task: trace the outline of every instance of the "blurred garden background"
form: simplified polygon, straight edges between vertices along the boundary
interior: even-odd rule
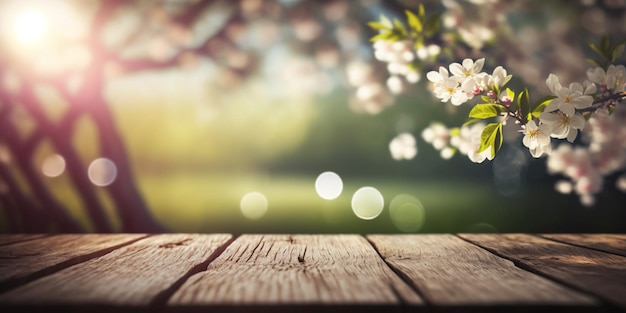
[[[421,139],[421,131],[435,121],[461,126],[468,112],[437,101],[430,93],[425,78],[396,95],[387,90],[385,65],[375,60],[370,38],[377,33],[366,25],[382,15],[404,17],[404,9],[417,9],[417,1],[277,0],[199,1],[29,1],[1,0],[0,9],[0,232],[113,232],[126,231],[316,233],[471,232],[626,232],[626,196],[609,180],[593,207],[582,206],[576,196],[560,194],[553,189],[558,177],[547,174],[544,159],[532,159],[519,140],[507,142],[496,159],[476,165],[460,154],[447,161]],[[444,46],[458,63],[463,57],[487,57],[486,67],[504,66],[514,77],[512,84],[545,91],[546,75],[554,72],[568,82],[585,79],[587,44],[607,33],[617,39],[626,38],[626,2],[617,0],[547,1],[423,1],[428,12],[442,12],[442,31],[460,33]],[[394,160],[389,144],[399,133],[410,133],[416,140],[417,154],[409,160]],[[362,186],[379,191],[364,200],[352,199]],[[320,173],[335,172],[342,181],[316,182]],[[371,80],[370,88],[359,93],[354,80]],[[381,212],[376,211],[380,195],[384,200]],[[324,187],[336,194],[324,199]],[[364,214],[354,207],[364,201]]]

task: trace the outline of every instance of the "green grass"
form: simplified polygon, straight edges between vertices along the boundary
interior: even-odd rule
[[[395,233],[402,232],[392,222],[388,205],[395,196],[403,194],[418,198],[424,208],[424,220],[417,232],[427,233],[456,232],[623,232],[626,213],[622,205],[626,199],[626,195],[619,192],[608,192],[599,196],[598,206],[593,208],[581,207],[576,197],[558,194],[547,184],[527,184],[519,194],[511,197],[505,197],[498,194],[490,180],[465,181],[456,179],[436,180],[413,180],[394,178],[343,176],[344,188],[341,196],[333,200],[324,200],[317,195],[314,188],[315,175],[271,174],[248,171],[228,172],[173,170],[158,172],[145,170],[135,172],[139,187],[149,207],[157,219],[171,232],[282,233]],[[351,199],[354,192],[364,186],[373,186],[381,192],[385,200],[384,211],[374,220],[361,220],[352,212]],[[67,177],[46,180],[54,196],[84,225],[91,226],[87,214]],[[268,211],[262,218],[254,220],[246,219],[239,209],[242,196],[252,191],[261,192],[268,199]],[[106,203],[105,207],[112,222],[119,227],[113,203]],[[10,229],[5,217],[0,215],[0,231]],[[104,188],[97,193],[105,201]]]
[[[344,188],[341,196],[333,200],[324,200],[317,195],[314,188],[315,177],[299,176],[272,176],[268,175],[199,173],[189,174],[178,173],[174,175],[141,175],[140,187],[149,205],[158,219],[174,231],[199,232],[229,232],[233,233],[254,232],[303,232],[307,233],[330,232],[346,232],[369,233],[376,232],[398,232],[389,215],[389,201],[399,194],[407,194],[418,198],[425,207],[425,222],[421,231],[444,231],[448,229],[468,229],[484,221],[476,213],[485,202],[491,187],[487,184],[454,183],[437,181],[417,182],[380,179],[353,179],[344,176]],[[351,197],[356,190],[364,186],[372,186],[379,189],[385,199],[385,209],[376,219],[366,221],[356,217],[351,208]],[[261,219],[249,220],[241,214],[239,204],[243,195],[253,191],[262,192],[268,198],[268,211]]]

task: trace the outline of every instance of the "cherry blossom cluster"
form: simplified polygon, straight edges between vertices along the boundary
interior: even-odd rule
[[[435,149],[440,151],[440,156],[445,159],[449,159],[457,152],[467,156],[473,163],[481,163],[486,159],[492,160],[490,149],[478,153],[480,145],[481,134],[486,125],[480,122],[458,128],[454,128],[450,129],[438,122],[434,122],[422,131],[422,137],[426,142],[431,144]]]
[[[413,44],[408,40],[398,41],[394,42],[385,40],[378,40],[373,44],[374,50],[374,55],[377,60],[387,63],[387,69],[391,75],[387,80],[387,85],[390,91],[395,94],[402,93],[407,88],[407,83],[417,83],[421,78],[419,74],[412,66],[413,61],[416,59],[416,54],[413,50]]]
[[[433,95],[442,102],[460,106],[476,98],[483,100],[471,106],[469,121],[459,128],[449,128],[439,123],[433,123],[422,132],[422,138],[440,152],[442,158],[448,159],[458,152],[476,163],[492,160],[502,147],[506,135],[508,143],[522,133],[521,143],[534,158],[547,157],[549,172],[567,177],[556,186],[560,192],[576,192],[583,204],[592,206],[596,194],[602,189],[604,176],[622,171],[626,168],[626,133],[624,113],[617,114],[620,102],[626,102],[626,70],[623,65],[613,65],[626,49],[626,40],[614,42],[606,34],[596,43],[591,43],[588,47],[600,57],[587,59],[596,67],[588,70],[585,81],[562,84],[561,80],[570,80],[584,75],[584,65],[569,72],[557,64],[581,64],[582,53],[571,53],[566,57],[558,54],[555,60],[550,59],[550,67],[528,67],[525,55],[531,56],[535,53],[504,53],[509,56],[502,58],[521,77],[531,81],[530,90],[542,90],[546,88],[538,85],[547,74],[546,84],[549,94],[532,102],[529,87],[516,91],[506,86],[512,77],[503,66],[496,66],[491,73],[484,72],[485,59],[467,58],[460,62],[425,73]],[[472,4],[491,5],[498,9],[494,15],[488,10],[477,10],[490,13],[481,19],[485,24],[464,23],[465,7],[455,0],[443,2],[448,11],[442,15],[440,22],[456,36],[434,35],[440,30],[436,15],[427,18],[422,4],[416,14],[406,9],[408,28],[398,19],[390,20],[382,16],[381,21],[368,24],[379,33],[373,39],[375,59],[385,63],[391,76],[387,81],[387,86],[394,95],[406,91],[407,83],[419,81],[419,71],[429,63],[436,62],[440,55],[450,56],[461,50],[449,48],[455,44],[454,38],[459,38],[477,52],[499,32],[514,33],[513,28],[502,29],[496,25],[505,25],[507,6],[501,6],[490,0],[472,0]],[[414,158],[414,138],[402,133],[391,141],[389,148],[393,158],[397,160]],[[550,23],[547,38],[567,37],[563,22]],[[617,188],[626,192],[626,174],[617,179]],[[548,68],[559,72],[560,77],[544,72]],[[549,41],[545,48],[553,47],[556,41]],[[557,140],[565,143],[553,149]],[[532,40],[533,36],[525,36],[533,42],[546,40]],[[558,47],[567,47],[557,40]],[[477,55],[460,51],[464,55]]]
[[[379,82],[378,78],[372,65],[361,61],[354,61],[346,66],[347,82],[356,89],[355,95],[351,100],[350,105],[353,110],[357,112],[362,112],[373,115],[381,112],[386,108],[392,105],[394,100],[393,96],[385,86]]]
[[[462,64],[456,63],[452,63],[449,67],[449,71],[444,67],[440,67],[438,71],[431,71],[427,73],[427,79],[433,83],[433,94],[442,102],[446,102],[450,101],[453,105],[458,106],[471,100],[474,96],[482,93],[488,91],[498,90],[507,83],[513,76],[507,75],[507,71],[501,66],[496,67],[491,75],[481,71],[486,60],[482,58],[475,61],[468,59],[463,60]],[[491,96],[494,96],[492,92]]]
[[[414,158],[417,154],[417,149],[416,140],[413,135],[409,133],[404,132],[399,134],[390,141],[389,148],[390,152],[393,159],[397,161],[404,160],[410,160]]]
[[[595,201],[594,195],[602,190],[603,182],[603,177],[623,170],[626,165],[626,128],[622,127],[626,124],[626,112],[622,107],[618,107],[614,114],[609,115],[604,112],[593,114],[584,130],[584,139],[587,143],[586,147],[580,146],[572,147],[572,145],[562,144],[548,155],[547,164],[548,171],[553,174],[561,174],[570,180],[560,180],[555,187],[557,191],[570,194],[573,190],[580,198],[582,203],[586,205],[593,205]],[[616,182],[616,187],[626,193],[626,176],[622,175]]]
[[[598,119],[609,118],[609,110],[616,108],[617,103],[624,100],[626,70],[623,65],[610,65],[606,71],[600,67],[589,69],[587,73],[587,80],[582,83],[574,82],[566,87],[561,85],[558,77],[551,73],[545,82],[554,98],[544,109],[539,118],[540,124],[536,125],[534,121],[530,121],[523,127],[525,136],[523,140],[524,145],[530,149],[531,154],[535,157],[539,157],[544,154],[550,154],[552,147],[550,138],[565,139],[571,143],[576,139],[579,131],[588,128],[592,138],[596,138],[589,145],[589,149],[597,151],[610,147],[600,147],[603,140],[596,139],[601,138],[609,131],[620,133],[620,129],[605,129],[601,132],[593,132],[593,124],[599,124]],[[587,124],[583,114],[591,118]]]
[[[549,173],[560,174],[569,179],[560,181],[556,186],[557,191],[564,193],[576,192],[584,205],[593,205],[595,201],[594,195],[601,191],[605,176],[624,170],[626,164],[626,111],[616,104],[626,100],[626,68],[622,65],[609,65],[606,71],[600,67],[589,69],[584,83],[574,82],[564,87],[556,75],[550,74],[546,80],[546,84],[551,94],[531,112],[529,107],[524,110],[518,99],[517,107],[512,105],[515,97],[512,90],[502,88],[511,78],[502,67],[497,67],[491,75],[481,72],[485,59],[476,60],[466,59],[461,63],[451,63],[449,70],[442,66],[436,71],[427,72],[427,78],[432,84],[432,94],[443,102],[449,102],[457,106],[467,102],[477,95],[489,103],[477,105],[488,106],[494,113],[476,111],[475,117],[482,118],[496,117],[505,124],[508,119],[513,118],[523,134],[522,143],[536,159],[546,154]],[[481,123],[450,129],[439,123],[434,123],[422,132],[423,139],[440,151],[443,158],[450,158],[455,150],[477,163],[493,159],[492,146],[482,143],[489,136],[483,132],[486,125]],[[617,180],[618,189],[626,191],[626,175]],[[571,144],[562,144],[553,151],[553,139],[564,139]],[[577,142],[580,133],[585,135]]]

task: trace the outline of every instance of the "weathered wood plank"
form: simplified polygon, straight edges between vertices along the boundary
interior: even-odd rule
[[[202,235],[198,234],[165,234],[152,236],[123,247],[103,256],[82,263],[55,273],[0,295],[0,304],[55,305],[72,305],[103,304],[115,306],[145,306],[165,301],[172,291],[180,285],[186,276],[206,266],[213,256],[232,236],[227,234]]]
[[[342,305],[349,304],[372,305],[394,305],[398,304],[417,305],[423,304],[420,297],[387,266],[364,237],[355,235],[244,235],[233,242],[206,270],[191,277],[170,299],[169,305],[199,306],[204,305],[320,305]]]
[[[513,260],[521,266],[534,272],[540,273],[554,279],[568,284],[604,299],[622,308],[626,308],[626,258],[621,256],[583,248],[561,243],[531,235],[523,234],[508,234],[496,235],[474,234],[462,234],[460,236],[493,252]]]
[[[521,305],[554,306],[589,306],[595,303],[594,299],[544,278],[516,267],[511,261],[499,257],[483,249],[452,235],[369,235],[369,239],[388,263],[412,282],[428,302],[436,306],[475,306],[500,305],[504,306]]]
[[[541,237],[550,239],[566,243],[595,249],[606,252],[617,254],[622,256],[626,256],[626,237],[621,238],[613,234],[542,234]]]
[[[35,240],[0,246],[0,292],[42,276],[107,253],[123,245],[147,236],[142,234],[65,234],[48,237]]]
[[[44,237],[49,235],[43,234],[4,234],[0,235],[0,246],[10,244],[31,240]]]

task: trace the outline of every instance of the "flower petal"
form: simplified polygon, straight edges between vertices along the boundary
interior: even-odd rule
[[[435,71],[431,71],[426,74],[428,80],[434,83],[437,83],[442,81],[443,79],[439,73]]]
[[[562,87],[557,76],[551,73],[550,73],[547,79],[546,80],[546,84],[552,93],[554,95],[558,95],[558,92]]]
[[[476,61],[473,66],[473,72],[475,73],[479,73],[482,69],[484,65],[485,59],[486,58],[481,58]]]
[[[465,70],[463,66],[460,65],[462,64],[457,63],[453,63],[449,65],[450,71],[454,76],[465,77]]]

